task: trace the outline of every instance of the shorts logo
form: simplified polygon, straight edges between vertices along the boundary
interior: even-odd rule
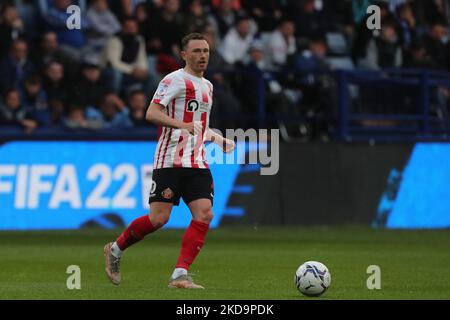
[[[188,102],[186,106],[186,110],[189,112],[194,112],[198,110],[199,108],[199,102],[196,100],[192,100],[188,101]]]
[[[156,183],[157,182],[153,181],[151,183],[151,188],[150,193],[153,194],[155,193],[156,189],[157,185],[156,187]]]
[[[169,200],[174,197],[173,191],[169,188],[168,188],[163,191],[162,191],[161,195],[164,199]]]

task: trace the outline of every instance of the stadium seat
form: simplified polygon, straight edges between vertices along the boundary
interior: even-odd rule
[[[342,33],[338,32],[328,32],[325,36],[329,54],[334,56],[338,56],[347,55],[349,51],[347,41],[345,37]]]
[[[352,60],[349,56],[344,56],[340,57],[327,57],[326,60],[329,66],[334,70],[354,70],[355,68],[354,64]]]

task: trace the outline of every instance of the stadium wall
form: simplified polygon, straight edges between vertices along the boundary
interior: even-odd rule
[[[450,189],[448,185],[450,174],[450,143],[389,144],[347,143],[307,143],[303,144],[281,144],[279,173],[272,176],[261,176],[260,165],[230,164],[212,164],[211,168],[215,181],[214,213],[213,228],[223,225],[318,225],[359,224],[395,228],[450,228]],[[128,224],[136,217],[148,211],[147,199],[151,185],[152,156],[157,143],[138,141],[11,141],[0,146],[0,230],[61,229],[73,229],[89,227],[116,228]],[[188,225],[190,217],[184,204],[175,210],[166,228],[182,228]],[[242,159],[255,150],[256,145],[239,144],[234,159]]]
[[[280,169],[278,175],[267,177],[261,177],[256,173],[252,175],[240,176],[238,182],[254,185],[255,189],[251,200],[239,195],[231,197],[230,204],[246,201],[246,214],[240,219],[225,218],[224,223],[239,223],[289,225],[297,224],[308,225],[349,224],[371,224],[376,221],[378,207],[385,191],[388,187],[388,179],[392,170],[402,171],[408,160],[414,145],[410,144],[381,144],[373,146],[364,143],[356,144],[333,143],[325,144],[309,143],[283,145],[280,150]]]

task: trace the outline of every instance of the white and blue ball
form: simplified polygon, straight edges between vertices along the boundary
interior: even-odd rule
[[[327,267],[323,263],[315,261],[309,261],[302,264],[297,270],[294,279],[294,283],[298,290],[303,294],[307,296],[314,296],[316,297],[322,295],[329,287],[331,283],[331,275]]]

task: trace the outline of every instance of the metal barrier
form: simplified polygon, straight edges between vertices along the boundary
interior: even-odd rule
[[[447,140],[450,136],[450,120],[448,112],[450,98],[441,92],[442,88],[450,89],[450,74],[446,73],[427,70],[405,69],[384,69],[379,71],[338,71],[336,75],[338,90],[338,126],[337,137],[345,141],[358,140]],[[398,108],[385,108],[380,112],[374,112],[370,108],[371,102],[366,100],[371,98],[379,100],[387,106],[393,102],[398,102]],[[361,110],[355,110],[355,104],[370,106]],[[398,91],[396,95],[388,95],[396,90]]]
[[[381,70],[341,70],[328,73],[329,77],[335,81],[335,105],[329,109],[335,110],[327,115],[327,119],[336,129],[332,133],[335,140],[346,141],[366,141],[371,140],[388,141],[450,140],[450,94],[444,94],[440,89],[445,88],[450,89],[450,73],[420,69],[383,69]],[[254,73],[248,76],[254,77],[254,84],[257,89],[257,107],[254,116],[259,127],[266,127],[280,120],[291,122],[314,121],[314,118],[296,117],[270,114],[265,97],[266,86],[264,77],[264,73]]]
[[[425,140],[450,140],[450,123],[449,108],[450,94],[447,96],[439,91],[441,86],[450,89],[450,73],[426,70],[410,69],[384,69],[377,71],[370,71],[362,70],[346,71],[342,70],[328,73],[329,78],[335,80],[335,106],[331,106],[332,113],[326,116],[328,121],[337,129],[332,133],[335,140],[345,141],[362,140],[410,141]],[[62,128],[53,129],[47,128],[38,129],[32,134],[26,134],[20,129],[0,128],[0,140],[92,140],[147,140],[156,138],[156,127],[150,127],[141,129],[125,130],[79,131],[80,132],[69,131]],[[256,96],[249,97],[256,102],[256,109],[247,114],[230,115],[238,118],[251,120],[253,124],[259,128],[266,128],[275,124],[280,120],[290,122],[314,121],[314,119],[297,116],[275,114],[268,108],[266,99],[267,81],[266,77],[268,73],[260,72],[233,72],[233,74],[246,75],[246,81],[251,82],[255,87]],[[381,106],[383,110],[372,110],[373,105],[377,108]]]

